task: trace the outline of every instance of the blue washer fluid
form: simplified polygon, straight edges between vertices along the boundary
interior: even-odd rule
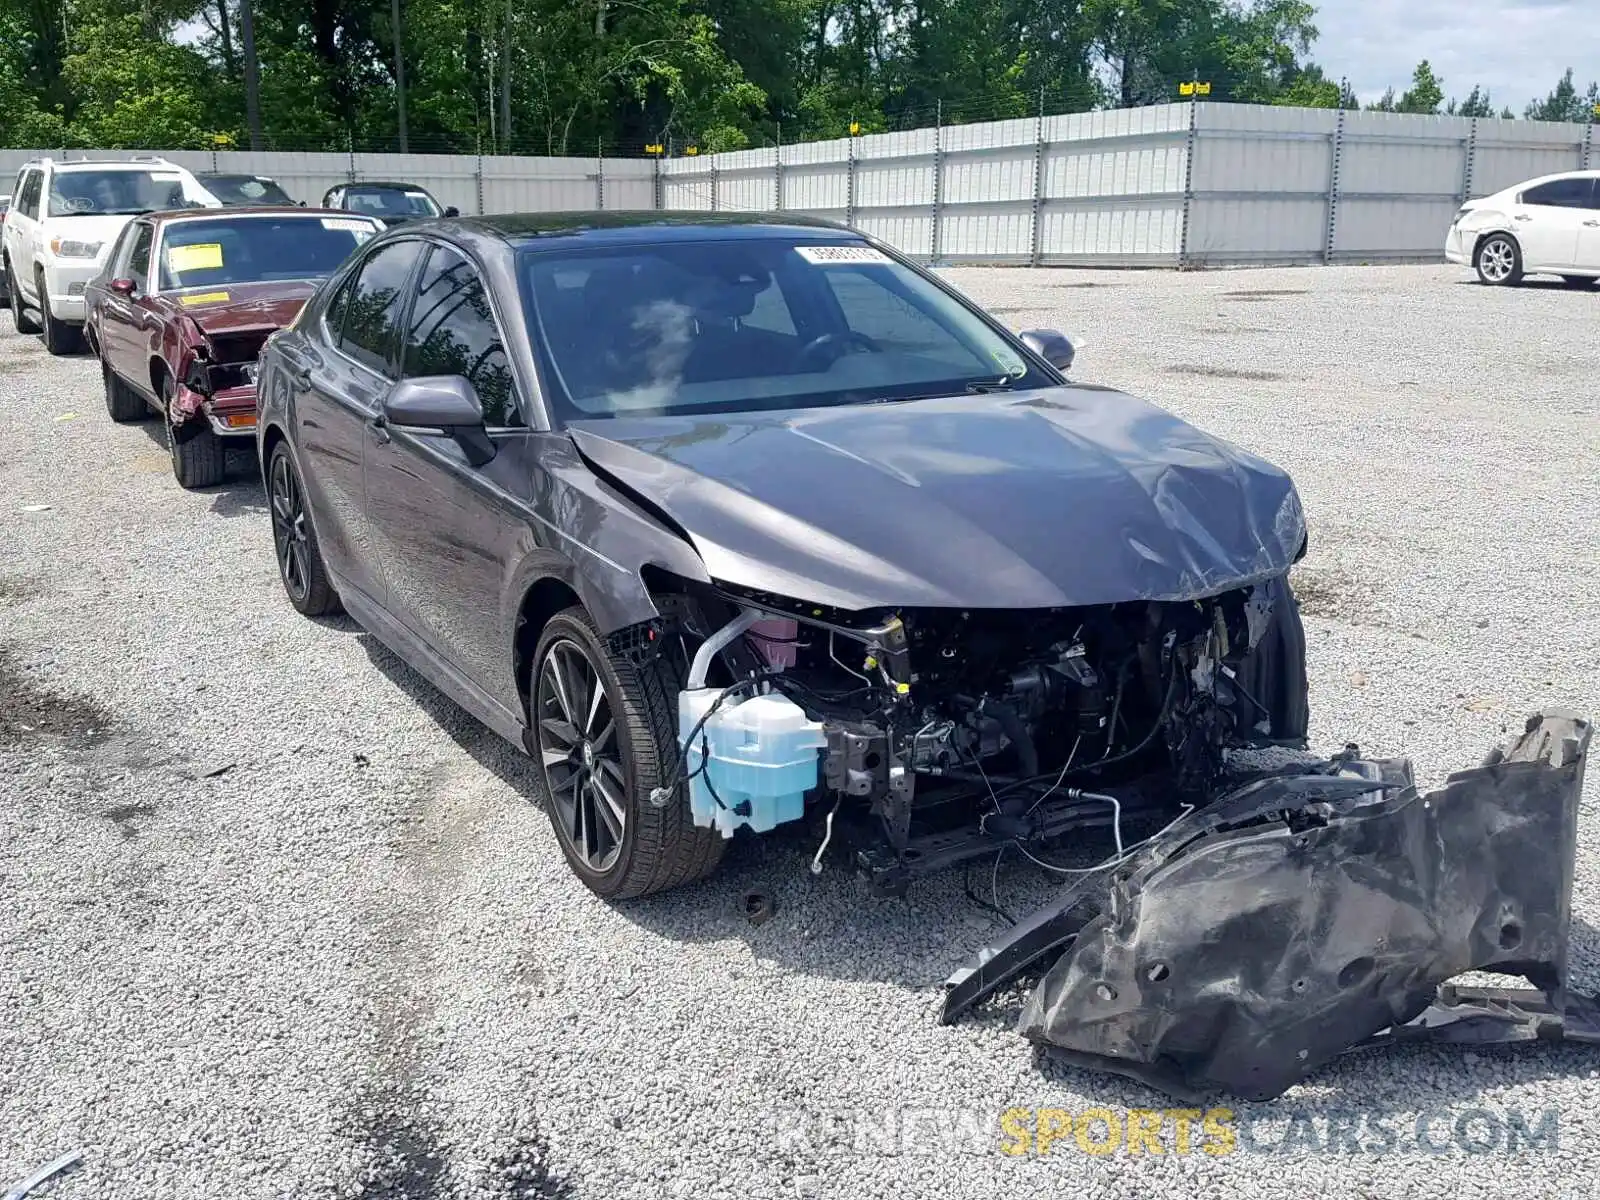
[[[803,816],[805,793],[817,785],[819,777],[819,750],[827,744],[821,723],[809,720],[802,709],[787,697],[774,693],[739,699],[727,697],[702,727],[689,746],[688,736],[722,691],[719,687],[680,691],[679,738],[686,745],[692,818],[698,826],[715,827],[728,839],[741,824],[761,833]]]

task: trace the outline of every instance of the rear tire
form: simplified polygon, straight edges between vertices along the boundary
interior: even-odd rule
[[[163,381],[162,392],[165,429],[174,476],[181,487],[190,490],[213,486],[222,482],[226,473],[226,451],[222,441],[202,418],[192,418],[201,424],[199,429],[186,431],[186,436],[181,441],[171,419],[171,408],[176,389],[168,377]]]
[[[41,271],[36,277],[37,294],[39,299],[41,334],[46,349],[52,356],[66,356],[80,352],[83,344],[81,327],[58,321],[52,315],[44,277]]]
[[[676,695],[682,683],[678,664],[663,654],[642,666],[609,650],[583,607],[572,607],[552,618],[540,636],[528,686],[530,747],[537,759],[544,806],[572,871],[596,894],[608,900],[635,898],[675,888],[709,875],[719,864],[726,841],[714,830],[693,825],[685,788],[680,786],[665,807],[654,807],[648,798],[652,789],[677,773]],[[553,668],[565,672],[558,687],[549,675]],[[621,834],[616,836],[616,812],[621,809]]]
[[[112,421],[121,424],[144,420],[151,415],[149,407],[143,397],[124,381],[102,360],[102,370],[107,411]]]
[[[1474,265],[1481,283],[1491,286],[1512,286],[1518,284],[1523,277],[1523,262],[1520,247],[1515,238],[1506,233],[1494,233],[1483,239],[1474,254]]]
[[[293,607],[304,616],[314,617],[340,611],[340,601],[326,571],[310,515],[305,506],[303,486],[286,443],[280,442],[270,455],[266,472],[274,548],[286,594]]]

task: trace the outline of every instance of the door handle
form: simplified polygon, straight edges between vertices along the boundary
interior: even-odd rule
[[[1514,220],[1519,221],[1527,221],[1532,219],[1531,216],[1524,214],[1514,214]]]
[[[1583,225],[1587,227],[1600,227],[1600,219],[1591,219],[1583,222]]]

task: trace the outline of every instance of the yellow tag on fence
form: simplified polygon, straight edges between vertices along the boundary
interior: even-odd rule
[[[218,269],[223,266],[222,246],[216,242],[168,247],[167,252],[168,266],[175,272],[180,273],[197,270]]]

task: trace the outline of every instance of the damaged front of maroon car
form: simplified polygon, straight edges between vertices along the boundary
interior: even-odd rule
[[[166,418],[173,472],[181,487],[193,489],[223,482],[227,448],[253,436],[257,421],[255,366],[266,339],[295,318],[320,281],[335,272],[355,249],[382,229],[376,220],[343,213],[295,207],[242,210],[198,210],[145,215],[132,222],[114,250],[104,278],[91,286],[89,332],[105,373],[108,408],[114,421],[139,420],[151,405]]]
[[[186,443],[207,431],[220,438],[253,436],[256,424],[256,362],[266,338],[292,320],[314,289],[310,283],[298,282],[286,284],[256,284],[215,292],[176,297],[174,318],[167,326],[161,351],[172,379],[178,381],[167,413],[175,442]]]

